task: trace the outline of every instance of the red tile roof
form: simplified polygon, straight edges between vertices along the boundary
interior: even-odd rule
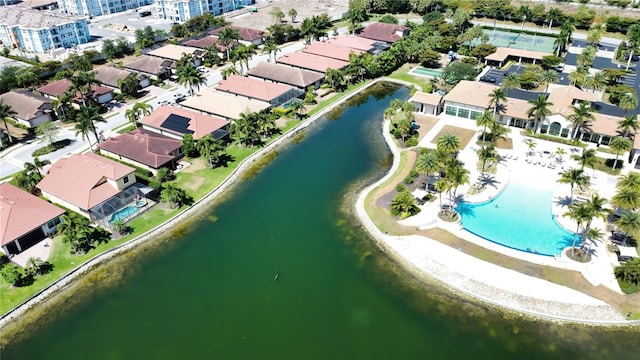
[[[265,32],[261,30],[242,27],[233,26],[227,25],[229,26],[220,27],[209,32],[209,34],[213,36],[218,37],[221,32],[227,27],[236,30],[239,34],[241,39],[245,41],[252,42],[256,40],[263,39]]]
[[[0,245],[5,245],[41,226],[51,220],[63,214],[64,210],[18,188],[8,183],[0,183]]]
[[[270,82],[258,79],[235,75],[231,75],[226,80],[222,80],[216,87],[216,91],[228,92],[250,98],[262,100],[268,102],[292,90],[291,86]]]
[[[369,39],[353,35],[342,34],[335,37],[329,39],[325,41],[326,43],[338,45],[360,50],[367,51],[367,52],[375,49],[376,41]]]
[[[16,113],[16,117],[28,121],[43,114],[44,112],[54,109],[51,104],[51,100],[45,97],[38,95],[26,90],[18,89],[19,90],[10,91],[1,95],[0,98],[3,102],[11,107]]]
[[[120,192],[117,188],[105,181],[106,178],[115,181],[134,172],[134,168],[125,165],[92,153],[85,154],[74,154],[67,158],[58,159],[51,167],[49,172],[37,186],[41,190],[74,205],[83,210],[88,210]]]
[[[276,62],[279,63],[301,68],[324,73],[329,69],[341,69],[349,65],[349,62],[325,57],[301,52],[294,52],[278,58]]]
[[[169,154],[182,147],[182,141],[143,129],[137,129],[112,138],[110,138],[98,144],[98,147],[112,153],[120,155],[126,158],[148,166],[152,168],[158,168],[174,159],[174,156]]]
[[[260,63],[248,71],[247,75],[269,80],[301,88],[305,88],[323,79],[324,75],[318,72],[306,70],[295,67],[267,62],[260,62]]]
[[[363,50],[359,50],[343,46],[328,43],[319,41],[316,41],[307,46],[302,50],[303,52],[331,58],[345,61],[349,61],[350,54],[353,53],[358,55],[364,52]]]
[[[399,40],[403,37],[400,33],[406,32],[409,29],[405,26],[394,24],[382,23],[376,22],[366,27],[359,35],[359,36],[370,39],[384,42],[393,43]]]
[[[234,48],[236,44],[234,43],[229,45],[228,47],[223,45],[218,42],[218,39],[210,36],[207,36],[200,39],[192,39],[184,42],[183,45],[193,47],[204,49],[215,45],[219,52],[224,52],[228,49]]]
[[[61,79],[50,83],[37,89],[41,93],[44,95],[48,95],[53,97],[57,96],[61,96],[72,86],[72,82],[67,79]],[[109,93],[113,91],[113,89],[104,86],[96,85],[91,86],[95,96],[98,96]],[[81,95],[78,91],[75,99],[81,99]]]
[[[167,132],[171,132],[181,136],[185,134],[162,127],[162,125],[169,116],[173,114],[188,118],[189,119],[188,130],[193,131],[193,138],[197,140],[222,128],[228,125],[229,122],[219,117],[207,115],[182,108],[167,106],[160,106],[151,114],[142,118],[140,122],[144,125],[150,126]]]

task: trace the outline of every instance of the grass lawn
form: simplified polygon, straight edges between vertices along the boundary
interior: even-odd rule
[[[318,102],[315,108],[308,112],[308,116],[312,116],[348,95],[358,90],[367,84],[371,83],[371,79],[366,81],[363,81],[359,83],[348,86],[346,90],[341,93],[339,93],[326,100]]]
[[[613,163],[613,159],[609,159],[597,157],[598,161],[594,166],[595,170],[603,171],[604,172],[611,175],[615,175],[616,176],[620,174],[620,168],[624,163],[624,159],[618,159],[618,166],[617,170],[612,168]]]
[[[418,131],[419,135],[418,139],[421,140],[425,137],[427,133],[431,131],[436,124],[438,123],[439,119],[435,117],[423,114],[415,113],[415,122],[419,127]]]
[[[408,72],[420,64],[405,64],[389,75],[387,77],[404,81],[412,83],[417,85],[421,87],[423,92],[431,92],[432,88],[427,78],[419,76],[415,76],[408,73]]]
[[[460,149],[464,149],[473,138],[476,133],[475,131],[457,127],[446,125],[442,129],[434,138],[432,142],[433,144],[437,144],[437,139],[443,135],[448,134],[452,134],[458,136],[460,139]]]

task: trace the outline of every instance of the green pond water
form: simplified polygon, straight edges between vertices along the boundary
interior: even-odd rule
[[[22,340],[13,342],[2,354],[2,359],[420,359],[575,359],[579,358],[614,359],[636,358],[639,348],[637,335],[626,329],[605,329],[560,325],[526,319],[465,300],[437,284],[423,284],[407,276],[377,250],[350,213],[356,191],[380,176],[391,166],[390,153],[381,136],[381,114],[393,98],[408,99],[408,88],[380,83],[306,129],[304,138],[278,150],[278,155],[256,175],[234,188],[232,194],[191,225],[188,231],[138,255],[128,255],[96,270],[69,298],[47,308],[45,316],[23,331]]]

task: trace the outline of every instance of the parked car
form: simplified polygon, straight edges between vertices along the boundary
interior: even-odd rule
[[[485,76],[487,75],[480,77],[480,81],[485,82],[492,83],[496,83],[496,78],[492,76]]]
[[[564,63],[561,63],[559,64],[555,66],[554,65],[554,70],[556,70],[556,71],[560,72],[564,71],[565,65]]]
[[[640,59],[640,55],[636,54],[635,53],[632,57],[632,61],[639,61]],[[627,61],[629,60],[630,54],[625,54],[624,56],[624,60]]]

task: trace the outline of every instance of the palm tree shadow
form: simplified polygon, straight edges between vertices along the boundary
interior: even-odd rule
[[[479,177],[479,182],[481,186],[485,187],[490,186],[494,188],[497,188],[497,184],[499,183],[495,178],[495,177],[485,174]]]
[[[232,155],[225,153],[223,154],[221,154],[218,159],[216,165],[219,167],[228,167],[228,164],[235,161],[236,160]]]
[[[570,196],[558,196],[560,197],[556,197],[555,203],[564,207],[568,207],[572,204],[572,200]]]

